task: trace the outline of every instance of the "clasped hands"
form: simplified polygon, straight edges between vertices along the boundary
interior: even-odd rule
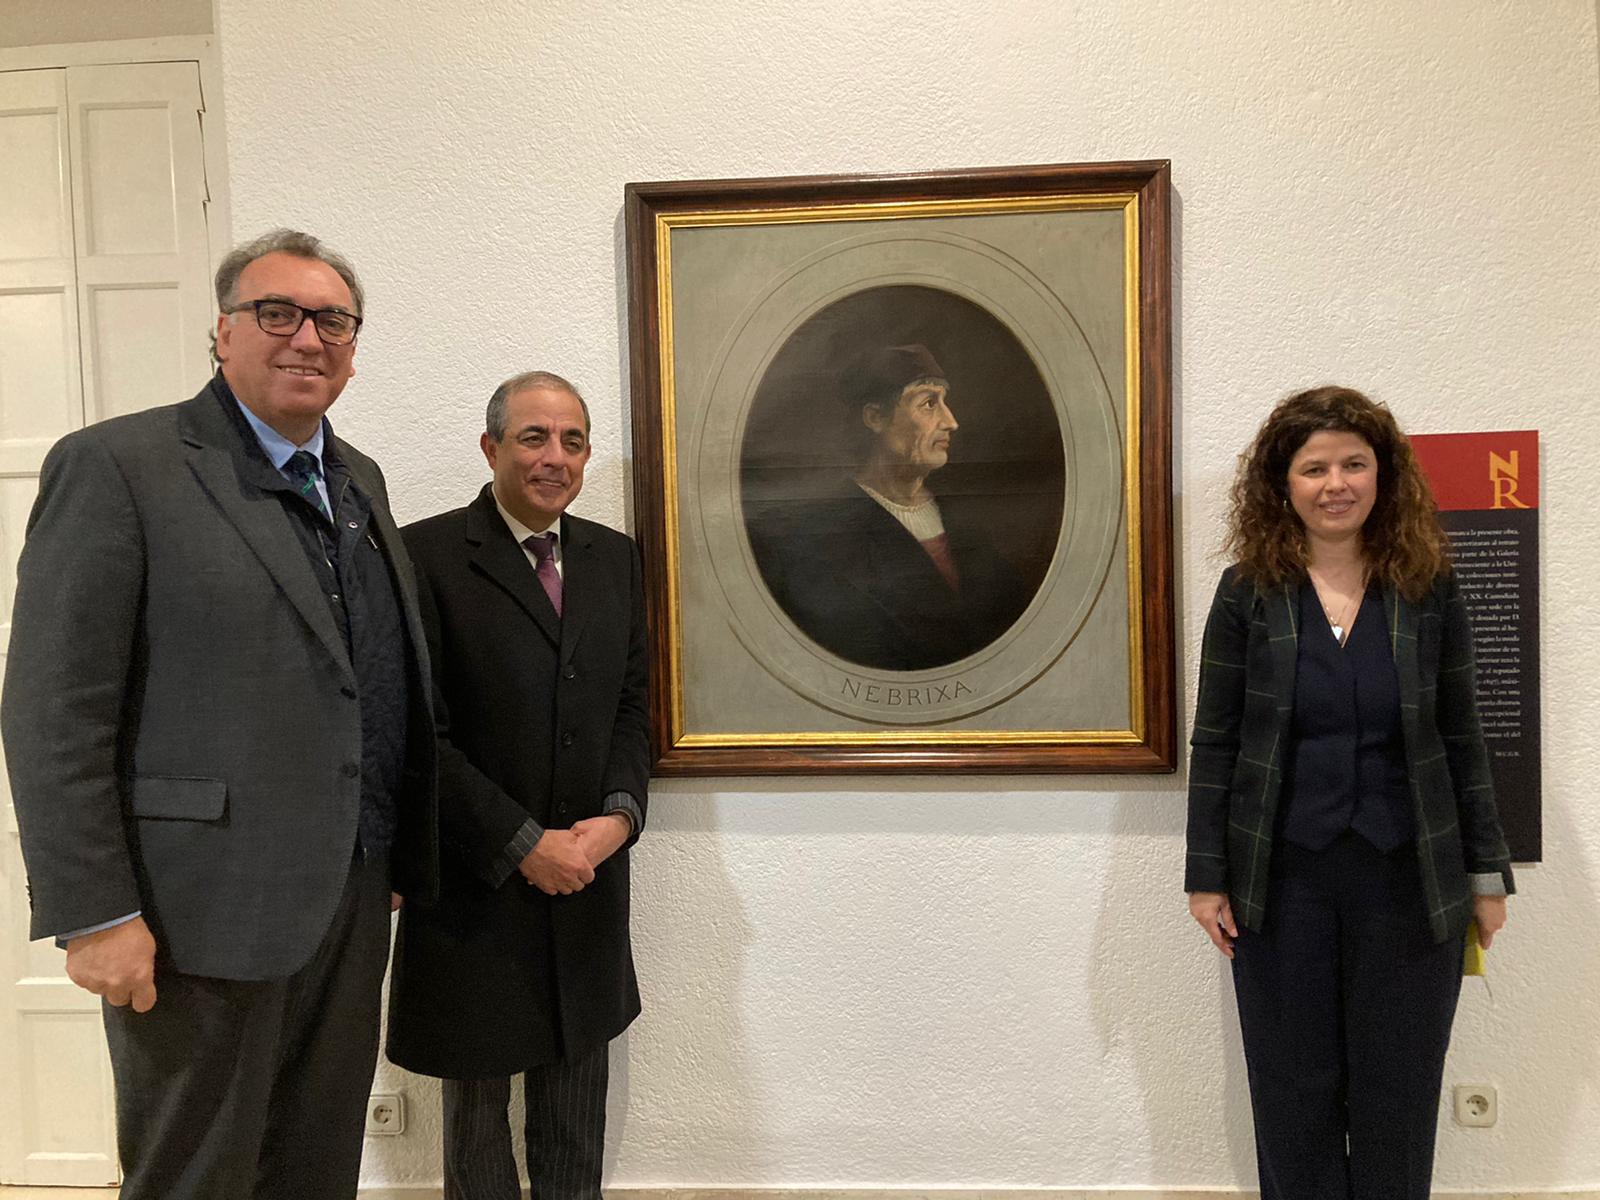
[[[569,895],[577,892],[594,880],[596,868],[620,848],[632,832],[627,817],[619,812],[577,821],[569,830],[546,829],[533,849],[520,863],[518,869],[527,882],[549,895]]]

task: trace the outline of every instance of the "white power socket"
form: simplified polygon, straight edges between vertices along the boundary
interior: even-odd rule
[[[1490,1127],[1496,1123],[1498,1113],[1497,1094],[1494,1086],[1479,1084],[1457,1085],[1453,1088],[1454,1115],[1460,1125],[1472,1127]]]
[[[365,1121],[365,1133],[370,1136],[398,1135],[404,1131],[404,1106],[403,1095],[374,1093],[369,1096]]]

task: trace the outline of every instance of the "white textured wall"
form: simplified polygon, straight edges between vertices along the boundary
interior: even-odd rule
[[[1600,1184],[1600,812],[1592,782],[1600,739],[1595,406],[1600,375],[1600,127],[1594,3],[1196,2],[1186,0],[652,3],[220,0],[236,232],[303,223],[352,253],[371,287],[370,325],[336,424],[384,462],[402,519],[463,503],[483,476],[474,443],[487,390],[514,369],[549,366],[578,380],[595,403],[597,448],[580,511],[625,524],[630,467],[620,209],[624,181],[1153,157],[1174,160],[1180,644],[1186,712],[1230,463],[1270,402],[1293,387],[1334,379],[1372,390],[1418,431],[1539,427],[1543,432],[1547,867],[1525,871],[1510,928],[1492,955],[1493,997],[1468,984],[1448,1076],[1501,1087],[1502,1121],[1489,1132],[1442,1126],[1439,1183],[1453,1188]],[[638,860],[635,931],[647,1011],[616,1053],[611,1180],[619,1184],[1247,1185],[1254,1173],[1241,1062],[1224,965],[1188,920],[1180,890],[1182,778],[969,780],[937,779],[661,783]],[[431,1089],[388,1071],[414,1100],[415,1133],[369,1146],[369,1182],[438,1179]]]

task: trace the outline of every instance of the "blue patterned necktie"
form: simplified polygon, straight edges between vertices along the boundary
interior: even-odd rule
[[[537,559],[536,573],[558,617],[562,615],[562,579],[554,561],[555,547],[555,535],[551,533],[531,535],[522,543]]]
[[[287,461],[286,468],[300,495],[311,503],[322,516],[331,520],[328,510],[316,485],[321,474],[317,458],[306,450],[296,450]]]

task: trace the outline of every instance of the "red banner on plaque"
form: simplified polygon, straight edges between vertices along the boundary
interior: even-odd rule
[[[1409,441],[1434,493],[1437,506],[1442,512],[1538,508],[1539,498],[1538,431],[1509,432],[1411,435]]]

